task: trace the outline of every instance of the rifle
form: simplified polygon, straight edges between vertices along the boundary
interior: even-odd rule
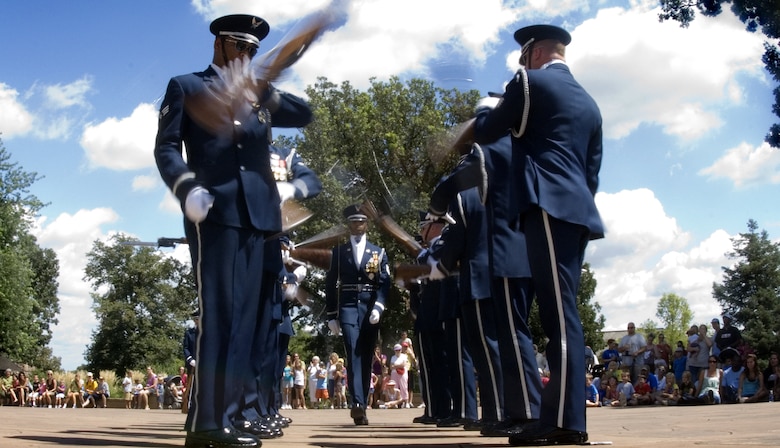
[[[397,263],[395,266],[395,275],[396,283],[402,283],[407,284],[417,279],[429,276],[432,268],[426,264]]]
[[[392,237],[403,246],[407,253],[416,258],[423,249],[419,242],[411,235],[407,232],[396,222],[389,215],[381,215],[370,199],[366,199],[361,206],[361,210],[365,212],[368,217],[381,229]]]

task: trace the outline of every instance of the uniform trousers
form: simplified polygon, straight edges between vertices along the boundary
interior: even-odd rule
[[[501,365],[503,376],[505,418],[513,420],[539,419],[542,386],[534,351],[531,331],[528,325],[528,318],[533,298],[532,282],[530,278],[493,278],[493,289],[496,323],[501,359]]]
[[[353,405],[362,405],[365,409],[370,384],[371,368],[375,345],[378,335],[379,325],[372,325],[368,322],[369,310],[373,308],[373,301],[369,309],[367,302],[358,302],[355,306],[359,307],[357,313],[359,325],[354,322],[346,322],[342,320],[340,323],[346,352],[349,357],[346,367],[347,371],[347,383],[350,399]]]
[[[224,226],[207,220],[197,225],[186,220],[185,233],[189,243],[196,279],[201,317],[200,329],[196,343],[198,357],[193,388],[192,401],[185,426],[188,431],[205,431],[226,428],[241,419],[239,414],[244,403],[244,385],[253,380],[254,372],[248,360],[250,356],[257,323],[262,276],[257,274],[263,272],[264,234],[256,230]]]
[[[585,250],[590,232],[583,226],[556,219],[540,208],[534,207],[522,215],[533,282],[539,308],[541,324],[549,341],[546,351],[550,372],[550,380],[542,390],[540,422],[544,424],[575,431],[586,432],[585,399],[583,380],[585,370],[584,351],[584,336],[577,306],[577,294]]]
[[[463,326],[466,333],[472,359],[479,378],[479,395],[482,412],[481,417],[484,422],[496,422],[503,419],[504,411],[504,390],[498,336],[498,328],[493,301],[489,298],[478,300],[467,300],[461,307]]]
[[[447,366],[447,372],[449,376],[449,387],[452,400],[452,410],[450,416],[456,418],[462,418],[474,420],[478,419],[476,396],[476,378],[474,372],[474,367],[468,347],[461,319],[457,318],[449,319],[443,321],[446,338]]]

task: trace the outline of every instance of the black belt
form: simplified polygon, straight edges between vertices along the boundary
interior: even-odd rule
[[[341,291],[348,292],[373,292],[375,289],[373,285],[367,284],[345,284],[341,286]]]

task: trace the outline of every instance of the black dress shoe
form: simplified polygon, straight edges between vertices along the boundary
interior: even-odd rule
[[[284,420],[284,418],[278,415],[274,416],[265,415],[260,417],[257,421],[272,429],[276,430],[276,428],[280,430],[290,425]]]
[[[529,425],[520,432],[510,435],[508,440],[511,446],[536,446],[563,445],[582,444],[588,441],[588,436],[586,432],[566,429],[540,424]]]
[[[279,414],[276,414],[271,417],[274,419],[278,422],[281,422],[281,426],[285,428],[289,426],[292,422],[292,419],[288,417],[283,416]]]
[[[365,417],[361,417],[363,418],[354,418],[353,420],[355,425],[360,426],[368,425],[368,419]]]
[[[425,415],[415,417],[412,422],[414,423],[423,424],[437,424],[440,419],[433,417]]]
[[[354,420],[361,419],[365,419],[366,417],[366,411],[364,406],[360,404],[355,404],[351,409],[350,413],[350,417],[354,419]]]
[[[481,421],[483,420],[466,419],[464,420],[463,421],[463,429],[467,431],[480,431],[483,427],[485,422]]]
[[[436,424],[437,427],[458,427],[463,426],[463,423],[460,418],[452,417],[448,417],[446,418],[438,421]]]
[[[252,448],[262,446],[261,442],[254,436],[250,434],[244,433],[233,428],[225,428],[216,430],[188,432],[185,441],[185,447],[190,448]]]
[[[251,434],[261,439],[269,439],[283,436],[283,433],[280,427],[266,424],[261,418],[257,420],[251,421],[237,422],[236,426],[238,431]]]
[[[539,420],[525,420],[507,419],[502,421],[483,424],[482,430],[480,431],[481,435],[488,437],[506,437],[523,431],[529,425],[534,424]]]

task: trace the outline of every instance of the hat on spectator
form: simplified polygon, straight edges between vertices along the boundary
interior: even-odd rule
[[[90,377],[94,376],[93,375],[93,373],[91,372],[87,372],[87,376]]]
[[[711,321],[711,323],[720,323],[719,319],[717,318],[713,318]]]
[[[403,349],[401,348],[403,347],[399,344],[395,344],[393,348],[395,352],[396,351]]]
[[[407,342],[402,342],[402,344],[400,344],[404,347],[408,347],[409,345],[409,343]]]
[[[389,380],[387,384],[387,385],[391,385],[395,386],[396,384],[397,383],[393,380]]]
[[[719,360],[722,362],[741,356],[739,352],[739,351],[732,347],[727,347],[727,348],[721,351],[719,355]]]
[[[733,320],[733,316],[729,313],[725,313],[722,315],[723,319],[726,319]]]

